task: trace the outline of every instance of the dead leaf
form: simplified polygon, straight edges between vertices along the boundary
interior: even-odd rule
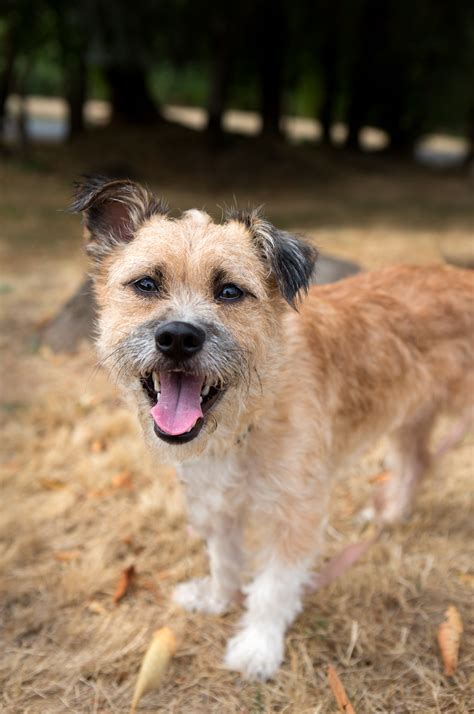
[[[86,497],[90,499],[95,499],[95,500],[104,498],[108,496],[109,494],[107,490],[105,489],[92,489],[88,491],[87,490]]]
[[[91,600],[86,606],[88,610],[94,614],[102,615],[107,614],[107,610],[99,601],[95,600]]]
[[[130,472],[124,471],[117,474],[113,477],[111,482],[113,487],[117,489],[124,489],[129,491],[133,489],[133,483],[132,478]]]
[[[117,605],[123,598],[127,593],[129,589],[133,579],[136,573],[134,564],[127,567],[127,568],[123,570],[115,592],[113,596],[113,602]]]
[[[391,479],[391,475],[390,471],[383,471],[369,478],[369,483],[374,484],[378,484],[383,483]]]
[[[168,627],[163,627],[155,632],[152,640],[142,662],[135,688],[132,702],[130,714],[134,714],[141,698],[148,692],[157,689],[161,683],[171,658],[175,654],[177,645],[175,633]]]
[[[327,675],[330,686],[341,712],[345,714],[355,714],[355,711],[350,702],[347,696],[343,685],[333,665],[329,664]]]
[[[106,444],[104,440],[102,439],[97,439],[93,440],[90,446],[90,451],[95,454],[103,452],[106,448]]]
[[[40,485],[47,490],[59,490],[65,488],[66,484],[62,481],[58,479],[50,478],[40,478],[39,481]]]
[[[65,550],[54,553],[54,558],[59,561],[67,562],[78,559],[82,554],[80,550]]]
[[[160,591],[158,587],[155,582],[151,579],[144,579],[139,581],[139,587],[150,592],[155,596],[157,597],[160,595]]]
[[[471,587],[472,588],[474,588],[474,575],[470,573],[460,573],[458,577],[459,577],[460,582]]]
[[[438,635],[437,637],[444,665],[444,674],[447,676],[453,676],[457,667],[459,649],[463,627],[462,620],[459,612],[455,606],[450,605],[445,612],[445,619],[438,628]]]

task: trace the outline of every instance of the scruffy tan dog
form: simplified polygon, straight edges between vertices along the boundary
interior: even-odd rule
[[[302,593],[319,554],[328,511],[329,489],[335,473],[385,433],[390,437],[390,478],[379,514],[382,521],[393,522],[408,512],[418,479],[430,461],[427,442],[437,414],[447,410],[467,414],[474,387],[473,274],[449,267],[394,267],[361,275],[330,286],[311,289],[305,299],[316,257],[314,249],[298,238],[274,228],[256,212],[231,212],[221,224],[215,224],[207,214],[195,209],[171,219],[164,204],[132,181],[91,179],[79,187],[73,210],[84,212],[89,241],[88,250],[95,260],[95,283],[100,312],[98,348],[103,361],[137,407],[143,431],[158,459],[176,463],[187,494],[190,520],[208,544],[211,576],[179,585],[174,599],[187,609],[222,614],[241,592],[243,520],[253,515],[260,527],[261,547],[258,570],[252,582],[244,587],[247,608],[239,632],[228,644],[225,663],[251,679],[273,676],[283,660],[285,630],[302,608]]]

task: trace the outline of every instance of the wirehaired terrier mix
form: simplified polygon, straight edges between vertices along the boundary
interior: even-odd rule
[[[227,644],[226,665],[251,679],[274,676],[284,657],[284,632],[302,608],[302,595],[320,551],[327,517],[330,485],[336,473],[384,434],[389,436],[391,479],[386,482],[378,513],[382,522],[393,522],[407,514],[420,477],[429,464],[428,438],[439,412],[459,412],[466,421],[474,387],[473,274],[442,265],[428,267],[394,266],[323,287],[309,287],[317,252],[301,239],[275,228],[256,212],[231,211],[220,225],[200,210],[188,210],[177,219],[169,216],[165,205],[140,186],[128,180],[89,179],[79,187],[73,209],[84,212],[89,252],[95,261],[95,288],[100,310],[98,347],[101,357],[137,409],[145,437],[159,460],[176,463],[186,493],[191,523],[208,543],[211,575],[179,585],[173,596],[185,609],[223,614],[241,593],[243,558],[242,529],[250,517],[259,525],[259,551],[255,577],[245,587],[246,609],[239,631]],[[455,441],[454,431],[444,447]]]

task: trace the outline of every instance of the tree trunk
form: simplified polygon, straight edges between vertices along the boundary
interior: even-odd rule
[[[87,46],[87,30],[86,25],[82,18],[72,11],[70,7],[59,4],[55,5],[57,33],[61,50],[61,58],[63,70],[63,92],[68,108],[68,141],[84,132],[85,126],[83,113],[87,90],[87,71],[85,58]]]
[[[323,7],[326,20],[323,43],[321,50],[321,74],[323,90],[323,98],[319,113],[319,118],[322,130],[322,143],[331,144],[331,129],[335,119],[335,109],[338,87],[338,79],[340,20],[340,0],[334,0]]]
[[[376,0],[363,0],[362,6],[357,10],[357,15],[354,19],[354,29],[353,34],[356,43],[349,86],[349,100],[347,114],[348,133],[345,146],[350,149],[360,149],[359,133],[366,122],[373,98],[374,87],[372,85],[372,81],[374,69],[372,64],[379,58],[375,57],[374,47],[380,30],[377,26],[380,16],[384,11],[384,4]]]
[[[320,119],[322,130],[322,139],[323,143],[332,144],[331,135],[331,128],[334,122],[335,105],[337,94],[337,82],[336,78],[337,62],[337,48],[331,41],[323,49],[321,61],[322,67],[322,74],[324,90],[324,95],[322,104],[320,110]]]
[[[257,46],[259,50],[259,72],[261,99],[262,135],[275,137],[281,135],[280,122],[282,107],[283,76],[285,48],[285,16],[283,0],[262,0],[259,6],[257,21]]]
[[[346,148],[355,150],[360,148],[359,139],[359,133],[364,123],[365,111],[364,113],[365,103],[365,96],[360,87],[356,87],[353,85],[347,120],[347,127],[348,131],[345,144]]]
[[[31,69],[31,61],[27,61],[22,73],[15,78],[16,82],[15,90],[18,97],[19,103],[18,113],[16,118],[17,140],[17,150],[24,160],[28,158],[30,151],[30,139],[28,131],[28,112],[26,104],[26,81]]]
[[[67,82],[66,99],[69,110],[69,122],[68,139],[70,140],[83,133],[85,128],[84,107],[87,96],[87,73],[84,53],[80,51],[77,57],[69,63],[69,69],[67,72]]]
[[[414,149],[415,139],[411,132],[405,131],[400,122],[400,121],[394,123],[392,128],[388,130],[390,137],[390,151],[396,154],[405,155],[411,155]],[[395,115],[397,119],[401,119],[401,113],[397,116]]]
[[[467,123],[467,138],[470,143],[470,146],[465,158],[464,162],[464,166],[466,170],[474,175],[474,101],[473,101],[468,112]]]
[[[214,46],[212,67],[211,71],[207,129],[212,144],[219,144],[222,139],[223,128],[222,123],[229,87],[231,72],[231,42],[228,23],[227,19],[221,14],[220,17],[216,17],[212,38]]]
[[[113,109],[113,120],[131,124],[153,124],[159,119],[159,113],[147,86],[145,70],[141,67],[127,67],[116,65],[110,67],[107,71],[107,77],[111,92],[111,98]]]
[[[5,126],[6,112],[6,102],[12,88],[14,72],[14,66],[17,49],[17,36],[16,27],[13,20],[7,25],[4,41],[4,48],[3,69],[0,75],[0,140],[2,139]]]

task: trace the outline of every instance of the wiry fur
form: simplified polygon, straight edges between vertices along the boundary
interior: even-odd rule
[[[270,273],[276,281],[281,293],[290,305],[295,306],[295,298],[302,293],[307,293],[317,255],[315,248],[289,233],[277,229],[264,219],[261,209],[257,209],[244,211],[234,207],[225,212],[227,220],[236,220],[241,222],[248,228],[270,269]]]
[[[161,213],[142,222],[132,236],[104,254],[96,275],[96,292],[101,309],[99,351],[138,410],[145,436],[160,458],[176,462],[187,494],[191,522],[208,542],[211,566],[211,577],[179,586],[175,599],[186,608],[214,613],[225,612],[241,591],[242,529],[246,518],[253,517],[260,527],[259,563],[255,579],[245,587],[247,609],[239,632],[228,645],[226,664],[251,678],[272,676],[282,661],[284,631],[302,608],[302,594],[321,549],[332,477],[384,433],[390,437],[392,477],[380,499],[380,519],[391,522],[407,514],[420,477],[429,463],[428,438],[436,416],[442,411],[468,412],[474,387],[473,274],[444,266],[424,267],[396,266],[310,291],[297,312],[288,308],[307,287],[315,255],[303,241],[278,231],[255,214],[229,216],[225,223],[217,226],[205,215],[192,210],[173,222]],[[153,326],[168,320],[185,320],[205,327],[210,341],[186,366],[190,371],[222,378],[228,389],[207,417],[206,426],[195,440],[179,446],[166,444],[156,438],[139,376],[154,365],[167,369],[154,346]],[[216,274],[245,288],[249,295],[235,306],[216,303],[214,289]],[[141,298],[130,288],[131,281],[148,274],[160,275],[160,296]],[[84,206],[89,212],[94,204],[92,199]],[[98,243],[102,238],[97,232],[91,239]]]
[[[111,180],[105,177],[98,176],[86,177],[83,182],[76,184],[75,198],[70,209],[73,212],[84,212],[84,223],[85,231],[90,239],[86,247],[88,254],[95,259],[99,260],[120,243],[128,241],[132,239],[139,226],[154,215],[166,215],[168,208],[166,202],[157,198],[145,188],[128,179],[119,179]]]

